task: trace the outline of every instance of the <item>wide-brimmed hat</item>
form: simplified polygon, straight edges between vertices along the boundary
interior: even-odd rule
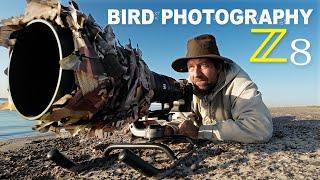
[[[187,62],[189,59],[200,58],[208,58],[213,60],[214,61],[228,61],[228,58],[220,56],[220,54],[217,46],[216,41],[214,36],[209,34],[204,34],[188,40],[187,45],[187,52],[185,57],[179,58],[174,61],[173,60],[172,67],[173,69],[178,72],[186,72],[188,71],[187,66]]]

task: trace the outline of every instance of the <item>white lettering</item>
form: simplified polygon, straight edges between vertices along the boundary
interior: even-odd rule
[[[259,24],[265,24],[263,23],[272,24],[272,22],[268,9],[263,9],[261,15],[260,14]]]
[[[284,11],[281,9],[274,9],[273,12],[273,24],[278,24],[279,20],[283,19],[284,17]]]
[[[154,20],[154,14],[152,10],[148,9],[143,9],[142,12],[142,24],[147,24],[145,25],[152,24]]]
[[[286,20],[285,24],[290,24],[290,19],[293,19],[294,20],[294,24],[298,24],[298,15],[299,11],[296,9],[295,8],[293,14],[290,14],[290,9],[286,9],[285,13],[286,15]]]
[[[227,23],[228,23],[229,19],[229,14],[227,10],[223,9],[219,9],[216,13],[215,18],[216,22],[221,25],[223,25]],[[224,19],[222,21],[221,18],[221,14],[223,14]]]
[[[304,21],[304,24],[308,24],[309,22],[309,18],[311,14],[313,11],[313,9],[308,9],[308,10],[306,13],[304,9],[300,9],[300,12],[303,17]]]
[[[215,13],[215,10],[211,9],[204,9],[203,8],[202,13],[206,14],[206,24],[211,24],[211,23],[212,19],[211,21],[212,17],[212,16],[210,15]]]
[[[250,20],[251,22],[251,24],[257,24],[257,22],[256,18],[257,14],[256,10],[252,9],[246,9],[245,12],[245,24],[250,24]]]
[[[242,10],[238,9],[235,9],[231,11],[230,15],[230,19],[231,23],[235,25],[239,25],[243,23],[243,19],[244,19],[242,14],[243,14]]]
[[[182,14],[179,14],[179,10],[178,9],[174,9],[174,24],[179,24],[179,19],[183,20],[182,21],[182,24],[187,24],[187,20],[186,15],[187,17],[187,11],[186,9],[182,9]]]
[[[118,24],[120,23],[119,12],[117,9],[109,9],[108,12],[108,18],[107,16],[108,20],[108,24]]]
[[[168,9],[162,9],[162,24],[166,24],[167,22],[167,20],[171,19],[173,17],[173,13],[172,10]]]
[[[202,17],[202,13],[197,9],[193,9],[189,11],[188,16],[188,20],[192,25],[196,25],[201,23]],[[196,17],[194,20],[193,16],[196,15]]]

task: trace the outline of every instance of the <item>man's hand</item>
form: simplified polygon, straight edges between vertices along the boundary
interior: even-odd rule
[[[183,122],[179,124],[179,128],[178,133],[179,135],[183,135],[189,137],[193,139],[197,139],[198,138],[198,134],[199,128],[193,124],[194,123],[190,120],[187,120],[183,121]]]

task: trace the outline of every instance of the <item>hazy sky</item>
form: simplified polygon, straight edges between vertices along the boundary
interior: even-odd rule
[[[167,0],[151,1],[122,1],[112,2],[100,0],[78,0],[79,8],[87,14],[91,13],[98,23],[103,27],[107,24],[107,9],[140,9],[147,8],[157,13],[165,8],[172,9],[224,9],[228,10],[237,9],[254,9],[260,12],[264,9],[268,9],[271,13],[273,9],[313,9],[308,25],[303,25],[301,17],[298,25],[270,25],[266,24],[262,25],[236,25],[230,24],[222,25],[214,24],[208,25],[204,23],[197,25],[175,25],[171,22],[166,25],[161,25],[161,17],[155,20],[153,24],[149,25],[113,25],[116,35],[122,44],[127,44],[129,37],[134,44],[138,44],[143,53],[143,57],[152,71],[171,76],[175,78],[185,78],[187,74],[176,73],[171,68],[171,62],[176,58],[184,56],[186,51],[186,40],[199,34],[208,33],[215,35],[220,50],[220,54],[233,60],[243,68],[257,84],[267,105],[274,106],[320,105],[320,77],[319,48],[320,26],[320,17],[319,13],[320,1],[316,0],[300,1],[272,1],[268,0],[258,1],[254,1],[242,0],[229,2],[225,1],[185,1],[181,0],[172,2]],[[272,57],[285,57],[289,59],[288,63],[252,63],[248,61],[250,57],[265,38],[267,34],[254,34],[249,31],[253,28],[287,28],[287,33],[274,50],[269,56]],[[290,60],[290,57],[293,52],[291,44],[294,39],[306,39],[310,42],[311,46],[308,50],[311,55],[311,63],[304,66],[296,66]],[[11,1],[1,2],[0,11],[0,19],[7,18],[14,15],[18,15],[23,13],[25,5],[24,0],[9,0]],[[7,82],[6,78],[2,72],[8,64],[9,60],[7,50],[0,46],[0,97],[6,95],[5,90],[7,86]],[[306,57],[299,54],[297,57],[301,62]],[[302,48],[304,44],[298,44],[298,47]]]

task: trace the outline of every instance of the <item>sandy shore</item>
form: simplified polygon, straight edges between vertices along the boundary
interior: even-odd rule
[[[10,103],[9,101],[5,101],[7,102],[0,103],[0,110],[15,110],[15,108],[12,102]]]
[[[320,175],[320,107],[295,107],[293,108],[270,108],[273,115],[274,129],[274,135],[270,142],[262,144],[217,143],[205,143],[199,144],[197,148],[186,148],[188,143],[168,144],[178,155],[179,161],[172,162],[163,154],[157,151],[143,151],[135,152],[140,154],[144,160],[150,162],[158,168],[165,169],[157,178],[179,178],[202,179],[232,179],[319,179]],[[131,138],[126,135],[122,135],[118,133],[107,139],[90,139],[82,140],[78,137],[68,138],[56,138],[50,135],[46,135],[37,137],[0,141],[0,179],[106,179],[104,178],[121,179],[144,178],[144,176],[113,157],[108,159],[103,157],[103,149],[110,144],[117,142],[128,142]],[[82,167],[80,172],[76,173],[65,170],[57,166],[46,158],[46,154],[53,148],[57,148],[68,156]]]

